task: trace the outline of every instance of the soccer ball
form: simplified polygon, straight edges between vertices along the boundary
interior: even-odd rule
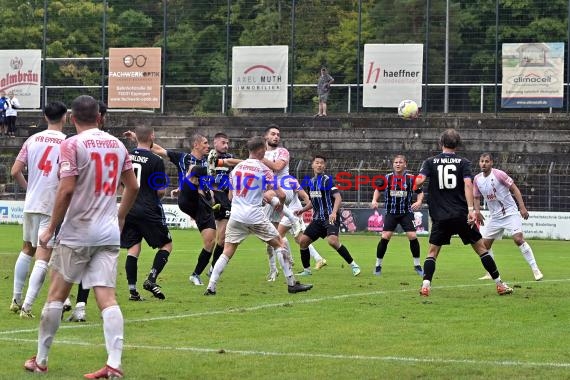
[[[412,100],[404,100],[402,101],[401,101],[398,107],[398,115],[404,119],[413,119],[418,117],[419,110],[418,106],[416,102]]]

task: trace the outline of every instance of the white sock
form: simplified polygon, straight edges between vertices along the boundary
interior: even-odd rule
[[[34,302],[35,301],[42,286],[45,280],[46,275],[48,270],[48,262],[41,260],[36,260],[31,273],[29,279],[28,287],[23,305],[23,308],[28,311],[30,311]]]
[[[422,287],[427,287],[429,288],[431,286],[431,282],[428,280],[423,280]]]
[[[290,260],[288,257],[288,252],[286,252],[284,248],[279,248],[274,250],[281,266],[284,274],[287,278],[293,275],[292,269],[290,264]]]
[[[420,266],[420,258],[413,257],[414,266]]]
[[[270,202],[273,207],[275,207],[280,204],[280,203],[279,199],[275,196],[276,197],[272,197],[271,202]]]
[[[215,291],[216,287],[216,284],[219,278],[224,270],[230,259],[224,254],[222,254],[218,259],[215,264],[208,284],[208,289]]]
[[[383,258],[376,258],[376,266],[382,266],[383,260]]]
[[[106,347],[108,355],[107,365],[114,368],[119,369],[121,366],[121,361],[123,346],[123,339],[124,325],[123,316],[119,305],[114,305],[104,309],[101,313],[103,321],[103,328]]]
[[[525,241],[522,245],[519,246],[519,250],[520,250],[523,256],[531,268],[531,269],[536,270],[538,269],[533,252],[533,251],[529,244]]]
[[[23,289],[32,259],[32,256],[27,256],[24,252],[20,252],[14,267],[14,276],[13,295],[13,299],[20,303],[22,297],[22,293]]]
[[[60,325],[63,307],[63,303],[58,301],[53,301],[45,304],[41,316],[38,337],[38,351],[36,356],[36,360],[39,365],[43,366],[47,366],[49,351],[56,333]]]
[[[284,215],[288,218],[293,225],[297,223],[298,219],[288,207],[284,205],[282,211]]]
[[[308,248],[310,253],[310,255],[315,261],[319,261],[323,259],[322,258],[316,249],[311,243]]]
[[[272,247],[269,245],[267,245],[268,260],[270,272],[274,272],[277,271],[276,262],[276,255],[275,255],[273,247]]]
[[[358,264],[353,260],[350,264],[350,265],[353,269],[354,267],[358,267]]]

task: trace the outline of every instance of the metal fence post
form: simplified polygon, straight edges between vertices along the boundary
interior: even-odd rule
[[[552,196],[552,176],[551,176],[554,165],[554,162],[551,162],[549,167],[548,174],[548,210],[550,211],[552,210],[551,206]]]
[[[355,180],[355,186],[357,184],[357,205],[360,207],[361,203],[361,194],[360,183],[356,184],[358,183]],[[361,159],[357,168],[357,176],[360,177],[361,171],[364,161],[362,160]],[[360,180],[359,178],[358,181]]]

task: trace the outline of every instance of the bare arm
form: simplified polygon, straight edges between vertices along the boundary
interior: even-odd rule
[[[232,158],[226,158],[224,159],[220,159],[222,162],[222,166],[226,166],[225,165],[233,167],[234,166],[243,161],[242,159]]]
[[[473,187],[472,180],[469,178],[464,178],[464,189],[465,197],[467,202],[468,210],[468,219],[469,223],[473,223],[476,221],[477,217],[474,208],[474,202]]]
[[[154,142],[151,148],[151,151],[156,154],[164,158],[166,158],[168,157],[167,152],[167,150],[155,143]]]
[[[518,187],[513,183],[510,187],[509,189],[513,194],[518,204],[520,213],[523,218],[523,219],[527,220],[529,216],[528,210],[526,209],[522,195]]]
[[[133,205],[136,199],[139,187],[134,171],[131,169],[122,172],[121,177],[121,181],[124,187],[122,195],[121,202],[119,206],[118,214],[119,226],[121,230],[124,224],[125,219],[129,211]]]
[[[273,172],[277,172],[283,169],[287,164],[287,162],[282,160],[279,160],[276,162],[271,161],[265,158],[262,159],[263,164],[264,164],[270,168]]]
[[[333,225],[336,221],[337,215],[339,211],[342,200],[342,195],[338,192],[334,194],[333,193],[334,202],[332,211],[330,215],[329,216],[329,222]]]
[[[17,160],[16,160],[13,165],[11,169],[11,175],[15,180],[18,184],[21,187],[26,190],[27,190],[27,182],[22,172],[24,172],[23,171],[25,167],[25,163],[21,161]]]
[[[424,196],[423,190],[421,193],[417,193],[416,200],[411,206],[413,211],[418,211],[421,207],[423,202]]]
[[[373,195],[373,197],[371,203],[371,208],[376,209],[378,208],[378,202],[380,195],[380,191],[377,189],[375,189]]]

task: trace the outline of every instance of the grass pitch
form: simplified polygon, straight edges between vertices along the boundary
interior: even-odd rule
[[[139,260],[139,291],[147,299],[143,302],[129,302],[124,267],[124,250],[121,257],[117,291],[125,322],[123,368],[127,379],[370,379],[389,378],[488,379],[570,379],[570,362],[566,340],[568,336],[570,286],[568,242],[550,241],[529,241],[545,278],[540,283],[533,280],[532,272],[510,239],[495,242],[495,256],[503,279],[516,289],[512,296],[497,296],[492,281],[477,280],[484,272],[477,256],[456,239],[440,253],[430,298],[418,296],[421,279],[413,270],[407,239],[401,235],[392,239],[385,258],[381,277],[372,276],[378,235],[342,235],[341,239],[363,270],[360,276],[353,278],[349,267],[323,240],[315,245],[329,265],[300,281],[314,283],[314,289],[306,293],[288,295],[282,274],[274,284],[266,281],[267,263],[264,245],[252,236],[242,245],[224,272],[215,297],[203,297],[204,287],[197,287],[188,282],[202,244],[197,231],[173,231],[174,251],[159,281],[166,296],[164,301],[156,300],[141,288],[155,253],[146,247]],[[39,377],[23,371],[23,362],[36,352],[37,327],[46,292],[45,287],[34,306],[35,320],[22,320],[8,310],[13,286],[13,266],[21,245],[21,226],[0,226],[0,260],[2,305],[0,323],[1,379],[30,379]],[[50,353],[49,372],[42,379],[75,379],[102,366],[106,359],[101,320],[92,295],[88,303],[87,323],[63,322]],[[420,238],[423,258],[427,249],[427,238]],[[295,247],[296,271],[300,270],[299,252]]]

